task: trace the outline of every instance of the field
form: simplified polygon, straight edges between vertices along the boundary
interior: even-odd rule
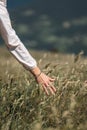
[[[47,52],[42,52],[30,51],[33,56],[37,59],[38,65],[42,70],[42,71],[51,76],[55,78],[55,82],[54,84],[57,90],[57,92],[55,96],[49,95],[51,96],[46,96],[41,87],[36,82],[33,76],[22,67],[9,53],[5,48],[0,48],[0,130],[87,130],[87,83],[86,85],[85,81],[87,78],[87,61],[86,57],[83,57],[82,52],[75,56],[74,54],[68,55],[70,54],[62,54]]]

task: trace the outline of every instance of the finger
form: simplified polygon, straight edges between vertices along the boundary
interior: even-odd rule
[[[54,91],[51,86],[50,84],[46,83],[45,82],[45,86],[50,90],[51,94],[55,95]]]
[[[50,86],[53,91],[56,92],[56,88],[50,83],[49,84]]]
[[[87,80],[84,82],[87,83]]]
[[[54,78],[50,78],[49,76],[49,80],[52,82],[56,81],[55,80]]]
[[[51,94],[55,95],[55,93],[51,87],[51,86],[48,85],[48,89],[50,90]]]
[[[49,93],[45,85],[44,84],[42,85],[44,90],[47,95],[49,95]]]

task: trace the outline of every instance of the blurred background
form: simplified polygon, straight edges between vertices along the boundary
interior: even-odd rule
[[[85,55],[87,55],[87,0],[8,0],[8,8],[12,22],[13,28],[15,28],[16,31],[18,35],[25,45],[28,48],[36,50],[42,50],[54,52],[69,53],[78,53],[82,50],[83,50]],[[0,39],[0,45],[4,45],[2,39]]]

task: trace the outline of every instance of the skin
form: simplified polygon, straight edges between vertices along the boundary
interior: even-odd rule
[[[51,78],[44,73],[42,72],[41,71],[38,66],[36,67],[35,67],[29,71],[34,75],[34,76],[36,80],[38,83],[38,84],[42,84],[40,85],[44,88],[43,89],[48,96],[51,92],[51,94],[53,94],[54,95],[56,91],[56,89],[53,85],[54,80],[55,79]],[[12,27],[10,25],[10,24],[8,26]],[[7,22],[7,24],[8,24],[8,23]],[[49,93],[49,92],[50,92],[50,93]]]
[[[45,73],[41,72],[41,70],[39,69],[39,67],[36,67],[31,70],[31,72],[34,76],[37,82],[38,82],[38,84],[41,84],[42,87],[42,86],[44,91],[44,90],[47,95],[50,95],[50,92],[52,95],[55,95],[56,92],[56,88],[53,86],[53,83],[54,83],[55,79],[54,79],[46,75]],[[40,74],[40,75],[39,74]],[[39,75],[39,76],[38,75]]]

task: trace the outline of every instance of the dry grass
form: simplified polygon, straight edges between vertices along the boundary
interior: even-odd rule
[[[0,129],[3,130],[87,130],[87,86],[84,82],[87,78],[87,59],[80,57],[74,62],[75,57],[73,56],[75,55],[69,55],[55,54],[43,52],[30,52],[34,55],[38,62],[38,64],[42,69],[44,72],[51,76],[54,76],[56,80],[54,84],[57,89],[57,92],[55,96],[46,96],[43,92],[40,86],[37,85],[32,75],[22,68],[22,67],[13,57],[9,55],[9,53],[1,48],[0,53]]]

